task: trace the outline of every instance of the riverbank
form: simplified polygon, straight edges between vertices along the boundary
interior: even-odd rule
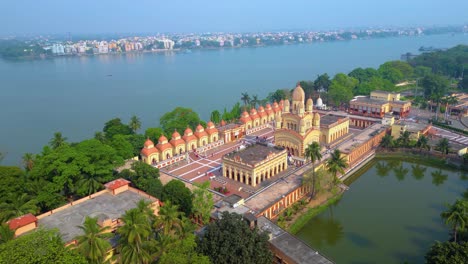
[[[378,151],[375,155],[376,160],[382,159],[391,160],[407,161],[429,166],[442,167],[445,169],[454,170],[467,170],[466,166],[464,166],[462,162],[456,162],[451,159],[447,158],[439,158],[431,153],[423,152],[419,153],[415,153],[411,151],[396,150],[394,151]]]

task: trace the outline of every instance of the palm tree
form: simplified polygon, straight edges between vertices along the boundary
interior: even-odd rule
[[[49,145],[54,149],[55,149],[66,144],[67,137],[63,137],[63,136],[61,132],[55,132],[54,135],[53,140],[52,138],[49,142]]]
[[[133,132],[136,133],[141,127],[141,122],[137,116],[133,115],[130,120],[130,121],[129,125]]]
[[[122,221],[125,223],[117,231],[120,236],[119,243],[120,258],[119,259],[120,263],[148,263],[151,261],[151,257],[147,249],[147,242],[150,236],[151,232],[150,224],[146,216],[137,208],[129,209],[122,217]]]
[[[451,114],[451,111],[450,106],[454,105],[458,103],[458,100],[456,96],[446,96],[448,97],[444,97],[441,101],[445,104],[445,109],[446,109],[444,118],[446,121],[447,117]]]
[[[26,171],[30,171],[33,167],[34,166],[35,156],[31,153],[25,153],[22,158],[22,161],[24,166],[26,170]]]
[[[148,201],[148,202],[142,199],[137,203],[137,207],[136,207],[139,211],[145,215],[150,223],[154,221],[155,217],[155,215],[153,209],[151,209],[150,204],[151,206],[151,202]]]
[[[181,233],[182,224],[181,219],[182,213],[178,211],[178,205],[173,205],[167,200],[162,207],[160,207],[159,215],[155,223],[155,228],[161,230],[163,235],[169,236],[173,236],[177,233]]]
[[[330,158],[327,160],[326,164],[329,172],[333,175],[334,179],[334,183],[337,184],[339,183],[339,178],[338,180],[337,174],[339,173],[343,174],[345,169],[348,165],[346,161],[342,156],[341,158],[341,152],[339,149],[335,149],[331,154]]]
[[[437,144],[436,146],[438,150],[442,152],[444,155],[448,154],[448,153],[450,149],[449,142],[447,138],[442,138]]]
[[[5,243],[13,239],[15,235],[15,231],[10,229],[9,225],[6,223],[4,223],[0,225],[0,244]]]
[[[383,177],[387,176],[389,171],[390,171],[391,167],[384,162],[383,161],[381,162],[377,162],[376,165],[377,175],[381,177]]]
[[[416,144],[416,148],[417,146],[420,150],[425,149],[430,150],[430,145],[428,144],[428,140],[426,136],[425,135],[421,135],[418,139],[417,143]]]
[[[79,186],[81,193],[87,195],[91,195],[103,187],[102,182],[101,184],[102,179],[97,176],[86,173],[81,175],[79,180],[77,182],[77,186]]]
[[[251,103],[253,108],[257,108],[256,107],[259,102],[258,96],[257,95],[253,95],[252,98]]]
[[[408,147],[410,142],[410,132],[408,131],[404,131],[403,134],[401,134],[397,141],[398,141],[399,145],[404,147]]]
[[[312,199],[315,195],[315,183],[316,179],[315,170],[315,163],[318,159],[319,162],[322,157],[320,150],[321,150],[320,145],[316,142],[311,143],[306,149],[304,154],[306,158],[307,159],[311,161],[312,165],[312,190],[310,199]]]
[[[454,234],[454,242],[457,242],[457,235],[458,231],[464,231],[468,220],[468,201],[464,200],[457,200],[454,204],[450,205],[447,205],[448,209],[448,210],[441,213],[441,217],[444,219],[446,224],[452,226]]]
[[[447,180],[448,177],[449,176],[442,173],[442,170],[439,169],[438,171],[435,171],[431,173],[432,179],[432,183],[437,186],[441,185],[442,184]]]
[[[113,236],[113,234],[109,232],[110,227],[101,227],[99,226],[97,217],[93,218],[86,216],[83,226],[77,226],[85,233],[76,238],[77,242],[76,250],[81,254],[87,259],[89,263],[96,264],[103,263],[107,256],[107,252],[111,249],[111,245],[107,239]]]
[[[403,165],[401,165],[398,167],[393,169],[393,173],[394,172],[396,177],[398,180],[399,181],[404,180],[404,179],[406,175],[409,171],[408,169],[403,167]]]
[[[241,99],[243,102],[245,107],[246,106],[249,104],[250,104],[250,97],[247,92],[240,94],[242,95]]]
[[[0,222],[5,222],[13,218],[21,216],[29,213],[34,214],[38,213],[38,209],[36,200],[32,199],[25,193],[19,195],[11,195],[7,197],[6,201],[0,204]]]
[[[381,139],[380,146],[386,148],[390,148],[394,146],[395,144],[395,143],[392,136],[387,134],[388,135],[386,135]]]

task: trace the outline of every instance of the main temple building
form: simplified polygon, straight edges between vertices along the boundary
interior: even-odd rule
[[[313,111],[313,102],[311,98],[305,101],[305,92],[298,83],[292,94],[292,104],[286,99],[282,104],[282,113],[276,116],[274,137],[275,145],[284,147],[292,156],[304,157],[304,150],[313,142],[317,142],[326,145],[333,143],[348,134],[349,130],[349,118],[345,117],[330,115],[326,115],[322,116],[318,113]]]

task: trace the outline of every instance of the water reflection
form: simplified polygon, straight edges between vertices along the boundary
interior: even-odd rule
[[[405,168],[401,163],[399,166],[393,169],[394,174],[398,181],[400,181],[404,180],[405,177],[409,171],[407,168]]]
[[[337,220],[330,217],[332,213],[328,212],[330,213],[328,217],[322,217],[324,216],[314,218],[308,226],[311,228],[307,231],[311,233],[310,239],[313,245],[318,248],[321,248],[329,246],[333,246],[337,244],[344,236],[343,227],[341,223]],[[333,206],[329,207],[332,208]]]
[[[425,177],[424,176],[427,169],[426,167],[422,167],[421,165],[417,164],[415,165],[411,165],[412,171],[412,175],[416,180],[420,180]]]
[[[391,168],[390,167],[387,163],[383,161],[378,161],[380,162],[377,162],[375,166],[376,166],[377,174],[378,176],[383,177],[387,176]]]
[[[431,173],[432,179],[432,183],[437,186],[441,185],[442,184],[447,180],[448,176],[449,175],[444,174],[441,169],[438,170]]]

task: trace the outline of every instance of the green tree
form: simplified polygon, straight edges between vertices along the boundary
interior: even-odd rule
[[[110,143],[110,146],[115,150],[117,155],[120,156],[123,160],[128,159],[134,157],[133,148],[132,144],[127,140],[127,136],[123,135],[115,135],[112,139]]]
[[[429,264],[463,264],[468,262],[468,243],[466,242],[461,243],[449,242],[441,242],[437,241],[430,249],[425,255],[426,263]]]
[[[432,102],[437,104],[437,109],[436,113],[440,112],[439,108],[441,99],[445,94],[447,90],[448,85],[448,81],[443,77],[438,75],[431,74],[426,76],[421,80],[421,84],[424,89],[424,94],[425,98],[431,100]]]
[[[1,163],[5,156],[5,154],[1,152],[0,153],[0,163]]]
[[[390,75],[394,74],[389,72],[394,72],[394,70],[399,72],[400,73],[396,75],[401,75],[401,77],[397,79],[394,79],[394,81],[398,82],[404,79],[407,79],[413,76],[413,68],[409,63],[401,61],[388,61],[390,62],[386,62],[379,67],[379,71],[382,75],[383,76],[390,73]],[[392,80],[393,76],[388,80]]]
[[[119,257],[119,263],[149,263],[151,260],[151,256],[148,250],[148,242],[151,232],[151,227],[147,217],[137,208],[128,210],[122,217],[122,220],[125,224],[116,231],[120,236],[118,245]]]
[[[126,179],[132,182],[135,186],[137,188],[144,191],[149,194],[155,197],[161,198],[163,186],[159,178],[159,170],[141,161],[138,161],[133,163],[130,170],[126,169],[120,172],[117,176]]]
[[[53,230],[47,230],[39,229],[39,230],[25,234],[6,243],[0,244],[0,263],[63,263],[84,264],[88,263],[86,259],[78,253],[71,250],[67,247],[65,247],[57,231]]]
[[[380,75],[378,71],[376,69],[372,68],[366,68],[364,69],[359,67],[355,69],[348,74],[349,77],[352,77],[358,80],[360,84],[361,83],[368,82],[371,78],[376,77],[380,77]]]
[[[427,137],[423,135],[421,135],[418,139],[418,141],[416,143],[416,148],[417,146],[420,150],[425,149],[430,150],[430,145],[429,145]]]
[[[196,250],[197,245],[195,240],[195,236],[192,234],[182,240],[178,240],[174,243],[170,245],[169,249],[160,257],[158,263],[161,264],[209,264],[210,262],[209,257],[197,253]]]
[[[460,231],[465,231],[465,228],[468,223],[468,201],[460,199],[455,201],[455,203],[451,205],[447,205],[447,210],[441,213],[441,216],[444,220],[446,224],[451,226],[453,230],[454,238],[454,242],[457,242],[457,233]]]
[[[273,103],[274,102],[278,102],[287,98],[287,92],[283,89],[279,89],[269,95],[268,97],[269,101]]]
[[[374,76],[376,77],[372,77],[368,80],[359,84],[354,90],[354,95],[369,95],[372,91],[377,90],[391,91],[395,91],[395,85],[389,81],[378,76]]]
[[[323,73],[325,74],[320,75],[319,74],[314,82],[314,84],[316,91],[324,90],[328,92],[328,90],[332,82],[331,82],[330,78],[327,73]]]
[[[26,170],[29,171],[33,168],[34,164],[34,159],[35,159],[33,154],[31,153],[25,153],[22,158],[23,165]]]
[[[0,244],[6,243],[7,242],[11,240],[15,237],[15,231],[10,229],[9,225],[6,223],[2,223],[0,226]]]
[[[139,134],[133,134],[129,135],[126,135],[125,137],[128,142],[133,146],[133,157],[138,156],[140,153],[142,147],[147,138],[143,135]]]
[[[445,155],[449,153],[450,149],[450,147],[449,142],[447,138],[441,138],[436,145],[436,148]]]
[[[131,118],[128,126],[132,129],[133,133],[136,133],[141,127],[141,122],[139,118],[135,115],[134,114]]]
[[[380,146],[386,148],[391,148],[395,146],[395,143],[392,136],[388,134],[387,134],[381,139]]]
[[[354,78],[348,76],[342,73],[337,73],[331,82],[331,84],[329,87],[328,95],[336,106],[339,106],[350,101],[353,97],[353,89],[358,85],[358,80]]]
[[[430,67],[420,66],[416,66],[414,69],[414,75],[417,77],[424,77],[430,74],[431,74],[432,71]]]
[[[259,105],[260,100],[258,99],[258,95],[253,95],[251,101],[250,100],[251,105],[253,108],[257,108],[258,103]]]
[[[116,135],[128,135],[133,134],[133,132],[131,127],[127,125],[122,123],[120,118],[114,118],[105,123],[103,130],[104,133],[106,138],[110,140]]]
[[[339,180],[337,176],[338,173],[343,174],[345,169],[348,165],[346,161],[342,156],[341,152],[339,149],[335,149],[331,154],[330,158],[327,160],[326,164],[328,172],[330,172],[333,176],[334,182],[335,184],[339,183]]]
[[[404,147],[409,147],[410,141],[410,132],[408,131],[404,131],[397,140],[399,146]]]
[[[194,183],[197,188],[193,189],[193,214],[197,219],[201,221],[202,224],[207,224],[210,219],[211,212],[214,206],[213,195],[209,190],[210,186],[210,181],[206,181],[202,183]]]
[[[247,92],[243,93],[241,95],[241,100],[243,103],[245,108],[248,105],[250,105],[250,99],[251,101],[250,97]]]
[[[106,139],[104,133],[100,131],[96,132],[95,131],[94,138],[94,139],[98,140],[103,143],[107,142],[106,141]]]
[[[156,145],[161,135],[164,135],[164,130],[158,127],[153,127],[155,128],[147,128],[145,132],[145,137],[151,139]]]
[[[192,194],[182,181],[178,180],[172,180],[165,185],[164,184],[161,197],[164,202],[170,201],[173,204],[178,206],[182,212],[184,212],[187,217],[192,213],[193,204],[192,201],[193,197]]]
[[[68,143],[66,143],[67,138],[62,136],[62,133],[60,132],[55,132],[54,135],[53,139],[50,140],[49,145],[54,149],[55,149],[64,145]]]
[[[99,264],[103,263],[107,256],[108,252],[111,248],[111,245],[107,239],[113,236],[113,234],[109,232],[110,227],[100,227],[97,217],[93,218],[86,216],[83,226],[78,226],[83,232],[85,234],[76,237],[77,245],[76,250],[87,259],[88,262],[92,264]]]
[[[320,145],[316,142],[314,142],[308,146],[305,150],[304,157],[305,155],[306,159],[311,161],[312,167],[312,174],[313,178],[312,183],[311,200],[315,195],[315,184],[316,180],[315,167],[315,162],[317,161],[321,162],[320,161],[322,157],[321,153],[321,149]]]
[[[221,121],[221,113],[217,110],[213,110],[215,111],[212,111],[210,116],[210,120],[216,124],[219,124]]]
[[[182,225],[181,216],[182,218],[182,213],[178,211],[178,205],[172,205],[170,201],[166,201],[164,205],[160,207],[159,215],[155,222],[155,229],[162,231],[163,236],[169,236],[173,238],[177,238],[177,235],[181,233]]]
[[[180,107],[176,107],[175,109],[170,112],[165,113],[160,119],[160,124],[166,135],[171,135],[175,130],[180,131],[184,131],[188,126],[193,129],[199,124],[205,124],[200,119],[198,114],[191,109],[187,108]]]
[[[268,245],[268,235],[259,231],[257,228],[251,230],[245,221],[243,220],[241,215],[233,213],[223,212],[220,220],[215,221],[207,225],[204,234],[197,242],[198,246],[197,248],[199,252],[209,257],[212,263],[252,263],[263,264],[272,263],[273,257]]]
[[[34,214],[38,214],[37,200],[33,199],[26,193],[18,194],[13,193],[5,196],[7,196],[4,202],[0,204],[0,222],[5,222],[13,218],[19,217],[29,213]]]

